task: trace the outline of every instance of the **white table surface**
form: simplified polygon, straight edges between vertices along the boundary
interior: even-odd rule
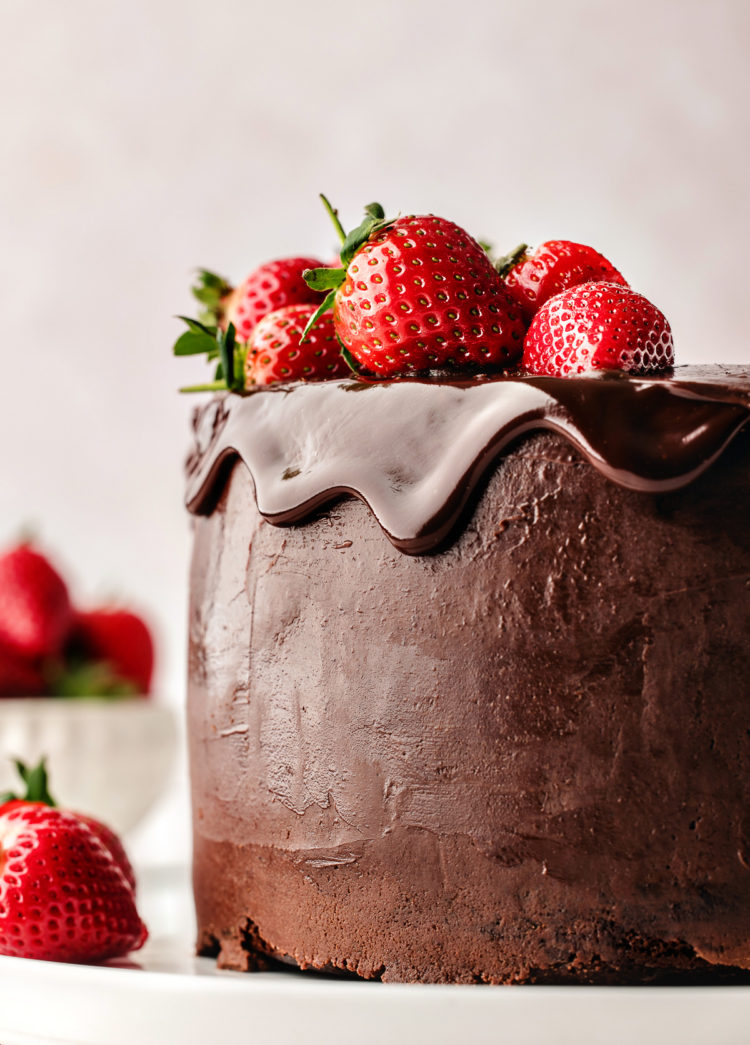
[[[0,957],[0,1044],[5,1045],[195,1045],[218,1042],[284,1045],[334,1045],[348,1041],[361,1045],[484,1045],[620,1045],[745,1045],[750,1039],[750,987],[674,988],[418,986],[343,981],[289,971],[249,974],[217,972],[213,960],[195,958],[192,953],[193,923],[187,872],[164,868],[141,874],[141,908],[152,934],[147,946],[128,963],[95,967],[67,965]]]

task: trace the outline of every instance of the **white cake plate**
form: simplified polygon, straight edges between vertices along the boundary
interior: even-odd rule
[[[676,988],[418,986],[342,981],[292,972],[245,974],[217,972],[213,960],[194,958],[185,931],[189,894],[186,874],[151,874],[142,877],[141,911],[152,930],[152,938],[130,965],[75,966],[0,957],[0,1042],[4,1045],[275,1045],[335,1045],[347,1041],[362,1045],[629,1045],[745,1045],[750,1039],[750,987]]]

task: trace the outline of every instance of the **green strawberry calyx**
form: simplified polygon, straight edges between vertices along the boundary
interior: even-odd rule
[[[520,244],[510,252],[494,261],[494,266],[496,270],[501,277],[505,277],[518,262],[522,260],[529,250],[528,244]]]
[[[246,346],[237,342],[235,325],[230,322],[225,332],[220,326],[208,326],[200,321],[183,316],[176,317],[186,324],[188,329],[178,338],[173,347],[173,355],[180,356],[205,354],[209,362],[216,362],[214,381],[180,388],[180,392],[185,393],[226,390],[238,392],[244,390],[244,369],[247,350]]]
[[[35,767],[29,767],[19,759],[14,759],[14,764],[27,792],[22,796],[9,791],[0,795],[0,805],[16,800],[42,803],[53,807],[57,804],[50,794],[48,787],[48,775],[46,767],[46,758],[43,757]]]
[[[73,660],[67,664],[50,679],[50,688],[57,698],[107,698],[111,699],[132,697],[138,695],[139,687],[131,680],[123,678],[108,661],[101,660],[89,661]]]
[[[233,289],[231,285],[225,278],[205,269],[198,269],[196,283],[191,288],[192,296],[203,306],[198,318],[202,323],[211,326],[218,326],[223,318],[224,314],[224,300]]]
[[[303,277],[308,286],[315,290],[327,293],[320,305],[310,318],[300,340],[304,342],[310,330],[320,317],[332,308],[338,288],[343,284],[348,266],[353,258],[372,236],[392,224],[394,219],[386,219],[383,207],[378,203],[370,203],[365,208],[365,216],[360,225],[346,234],[335,210],[325,196],[321,193],[321,199],[334,224],[342,242],[340,253],[341,267],[323,267],[304,270]]]

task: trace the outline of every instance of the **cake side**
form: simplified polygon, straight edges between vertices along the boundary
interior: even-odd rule
[[[346,499],[289,532],[262,519],[249,470],[231,464],[211,513],[197,518],[191,582],[189,712],[195,831],[196,900],[202,943],[230,967],[248,967],[269,957],[392,980],[517,982],[547,977],[632,980],[713,966],[750,967],[750,827],[746,815],[750,755],[747,706],[750,545],[744,514],[750,492],[750,439],[743,431],[704,475],[680,491],[656,495],[631,492],[604,477],[555,433],[529,436],[501,457],[473,514],[454,543],[434,555],[406,556],[395,550],[364,503]]]

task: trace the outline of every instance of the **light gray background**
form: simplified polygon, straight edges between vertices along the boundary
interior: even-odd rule
[[[174,389],[204,375],[200,362],[172,360],[169,348],[179,329],[173,314],[192,310],[187,290],[193,266],[207,265],[238,279],[263,260],[288,253],[329,252],[335,241],[315,194],[326,190],[352,225],[365,202],[378,198],[392,211],[434,211],[503,247],[560,236],[593,243],[666,313],[674,328],[678,361],[747,361],[747,324],[750,5],[742,0],[617,2],[382,0],[179,3],[175,0],[1,0],[0,220],[2,315],[0,541],[9,542],[23,524],[31,524],[73,577],[80,602],[119,592],[150,613],[160,637],[159,692],[182,704],[189,530],[182,508],[182,466],[191,404]],[[166,860],[185,850],[187,836],[186,802],[173,796],[135,841],[138,855]]]

